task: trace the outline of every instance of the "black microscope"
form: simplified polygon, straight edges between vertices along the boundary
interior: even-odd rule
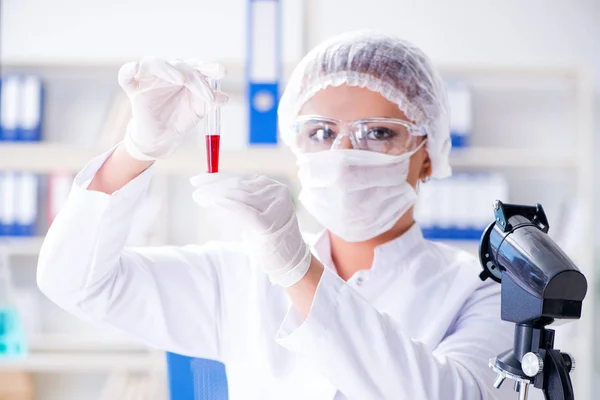
[[[577,319],[581,317],[582,303],[587,291],[587,282],[584,276],[569,258],[547,234],[549,227],[547,218],[541,205],[529,206],[506,204],[496,200],[494,208],[495,221],[485,230],[480,243],[479,255],[483,270],[479,276],[483,280],[490,278],[501,284],[501,319],[516,323],[513,347],[490,361],[490,366],[498,375],[493,385],[498,389],[507,378],[515,381],[515,391],[519,393],[519,400],[527,400],[529,385],[542,390],[547,400],[574,400],[574,393],[569,373],[575,369],[575,360],[570,354],[554,349],[554,330],[545,328],[556,319]]]

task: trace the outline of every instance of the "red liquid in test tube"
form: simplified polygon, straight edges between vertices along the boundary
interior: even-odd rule
[[[220,135],[211,135],[207,134],[206,136],[205,134],[206,146],[207,167],[209,173],[217,173],[219,168],[219,155],[220,139]]]
[[[220,107],[215,105],[210,108],[205,118],[205,139],[206,149],[207,167],[208,173],[217,173],[219,170],[220,136]],[[212,89],[216,91],[220,90],[220,81],[216,79],[209,79],[208,81]]]

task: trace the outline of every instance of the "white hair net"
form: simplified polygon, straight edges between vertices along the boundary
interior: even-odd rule
[[[378,32],[368,31],[357,31],[343,34],[323,42],[306,55],[293,72],[280,102],[279,109],[279,125],[284,142],[293,148],[295,142],[293,125],[303,105],[317,92],[330,86],[346,85],[365,88],[378,93],[399,107],[411,121],[425,129],[428,137],[427,148],[432,164],[432,177],[442,178],[450,175],[449,154],[451,147],[447,98],[443,82],[429,59],[420,49],[408,42]]]

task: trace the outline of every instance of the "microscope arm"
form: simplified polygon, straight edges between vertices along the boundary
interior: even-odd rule
[[[543,390],[546,400],[574,400],[572,383],[568,371],[572,370],[572,366],[566,363],[562,353],[558,350],[554,349],[549,349],[545,351],[547,352],[546,359],[548,363],[544,372],[548,381],[545,389]]]

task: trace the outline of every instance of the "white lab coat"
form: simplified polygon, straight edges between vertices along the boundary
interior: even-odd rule
[[[45,240],[39,257],[38,284],[42,291],[61,307],[87,320],[116,327],[158,348],[191,356],[221,360],[227,365],[230,399],[309,399],[313,400],[352,399],[440,399],[449,400],[506,398],[492,387],[493,374],[488,367],[488,360],[512,345],[512,325],[500,321],[499,284],[479,281],[480,266],[472,256],[455,248],[426,241],[416,225],[401,237],[377,248],[372,269],[356,273],[347,283],[337,276],[329,256],[328,235],[322,234],[313,244],[313,252],[327,267],[316,292],[311,312],[306,321],[302,320],[283,289],[271,285],[266,275],[252,268],[241,245],[215,242],[200,246],[141,248],[126,248],[125,244],[135,209],[146,192],[152,171],[148,170],[113,195],[85,190],[87,184],[107,157],[108,153],[91,162],[76,178],[69,199],[53,224]]]

